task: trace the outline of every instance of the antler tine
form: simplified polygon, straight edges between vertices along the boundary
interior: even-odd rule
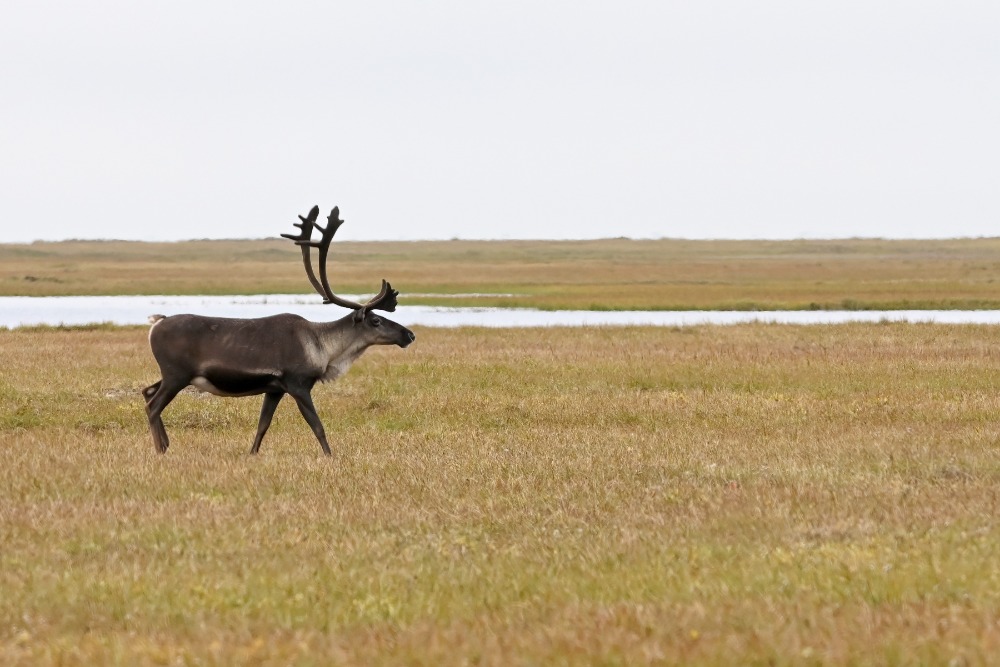
[[[286,234],[281,234],[282,237],[295,241],[296,245],[300,246],[302,254],[303,262],[308,279],[313,287],[322,297],[326,298],[321,284],[317,279],[312,266],[311,257],[311,249],[312,245],[311,241],[312,231],[319,214],[319,205],[313,207],[307,217],[299,216],[301,223],[292,223],[301,230],[298,235]]]
[[[397,299],[399,292],[391,287],[392,286],[383,278],[380,292],[363,305],[366,310],[378,309],[388,312],[393,312],[397,305]]]
[[[299,245],[310,240],[311,236],[311,232],[319,213],[319,206],[314,206],[307,217],[299,215],[300,223],[293,223],[293,226],[298,227],[301,232],[297,235],[281,233],[281,237],[295,241]]]
[[[282,237],[295,241],[297,245],[301,245],[310,241],[311,237],[311,233],[319,214],[319,207],[314,205],[307,217],[299,215],[300,223],[293,223],[293,226],[297,227],[301,230],[298,235],[286,234],[281,234]]]

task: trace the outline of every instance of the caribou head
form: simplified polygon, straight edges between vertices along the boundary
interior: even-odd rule
[[[170,444],[160,413],[182,389],[190,385],[213,394],[232,397],[264,394],[264,400],[251,453],[257,453],[277,406],[285,394],[290,394],[327,455],[331,454],[323,426],[313,405],[311,391],[316,382],[334,380],[346,372],[354,361],[372,345],[397,345],[405,348],[416,338],[412,331],[396,322],[374,315],[371,310],[395,311],[398,293],[383,279],[380,292],[363,304],[337,296],[330,287],[327,270],[328,249],[341,223],[338,207],[332,210],[325,228],[316,224],[320,209],[314,206],[307,217],[300,216],[299,235],[281,234],[300,245],[307,278],[326,303],[351,309],[353,313],[332,322],[311,322],[291,313],[252,319],[223,318],[194,315],[153,316],[148,339],[163,378],[143,390],[150,429],[156,450],[164,453]],[[319,249],[319,279],[312,266],[311,249]],[[318,242],[312,239],[314,229],[321,233]]]

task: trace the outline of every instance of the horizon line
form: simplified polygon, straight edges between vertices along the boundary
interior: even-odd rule
[[[468,238],[464,237],[405,239],[341,239],[338,244],[357,243],[407,243],[492,242],[541,242],[545,243],[560,242],[635,241],[736,242],[823,242],[848,241],[964,241],[1000,239],[999,234],[994,236],[981,235],[892,237],[888,236],[842,236],[816,237],[808,236],[790,237],[716,237],[662,236],[658,237],[640,236],[612,236],[573,238]],[[29,241],[0,241],[0,245],[26,245],[68,243],[151,243],[234,242],[253,242],[282,240],[279,236],[267,237],[236,237],[165,239],[89,238],[37,239]]]

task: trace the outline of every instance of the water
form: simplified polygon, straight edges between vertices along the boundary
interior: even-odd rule
[[[525,309],[401,306],[389,317],[406,326],[452,327],[467,326],[504,327],[589,326],[624,326],[629,325],[684,326],[703,324],[734,324],[752,322],[766,322],[796,324],[824,324],[890,321],[991,324],[1000,324],[1000,311],[623,311],[544,311]],[[0,327],[14,328],[31,325],[79,325],[108,322],[124,325],[144,324],[153,313],[166,314],[193,313],[231,317],[257,317],[286,312],[296,313],[314,321],[331,320],[343,316],[346,310],[333,306],[324,306],[312,295],[264,295],[260,296],[170,296],[0,297]]]

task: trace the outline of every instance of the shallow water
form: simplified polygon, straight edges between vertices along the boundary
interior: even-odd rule
[[[890,321],[993,324],[1000,323],[1000,311],[628,311],[544,311],[525,309],[400,306],[390,318],[406,326],[456,327],[461,326],[518,327],[626,325],[681,326],[704,324],[733,324],[751,322],[768,322],[798,324],[824,324]],[[146,323],[150,314],[192,313],[231,317],[258,317],[290,311],[316,321],[337,319],[347,313],[343,309],[318,303],[313,295],[263,295],[259,296],[164,296],[0,297],[0,326],[11,328],[32,325],[79,325],[108,322],[125,325]]]

